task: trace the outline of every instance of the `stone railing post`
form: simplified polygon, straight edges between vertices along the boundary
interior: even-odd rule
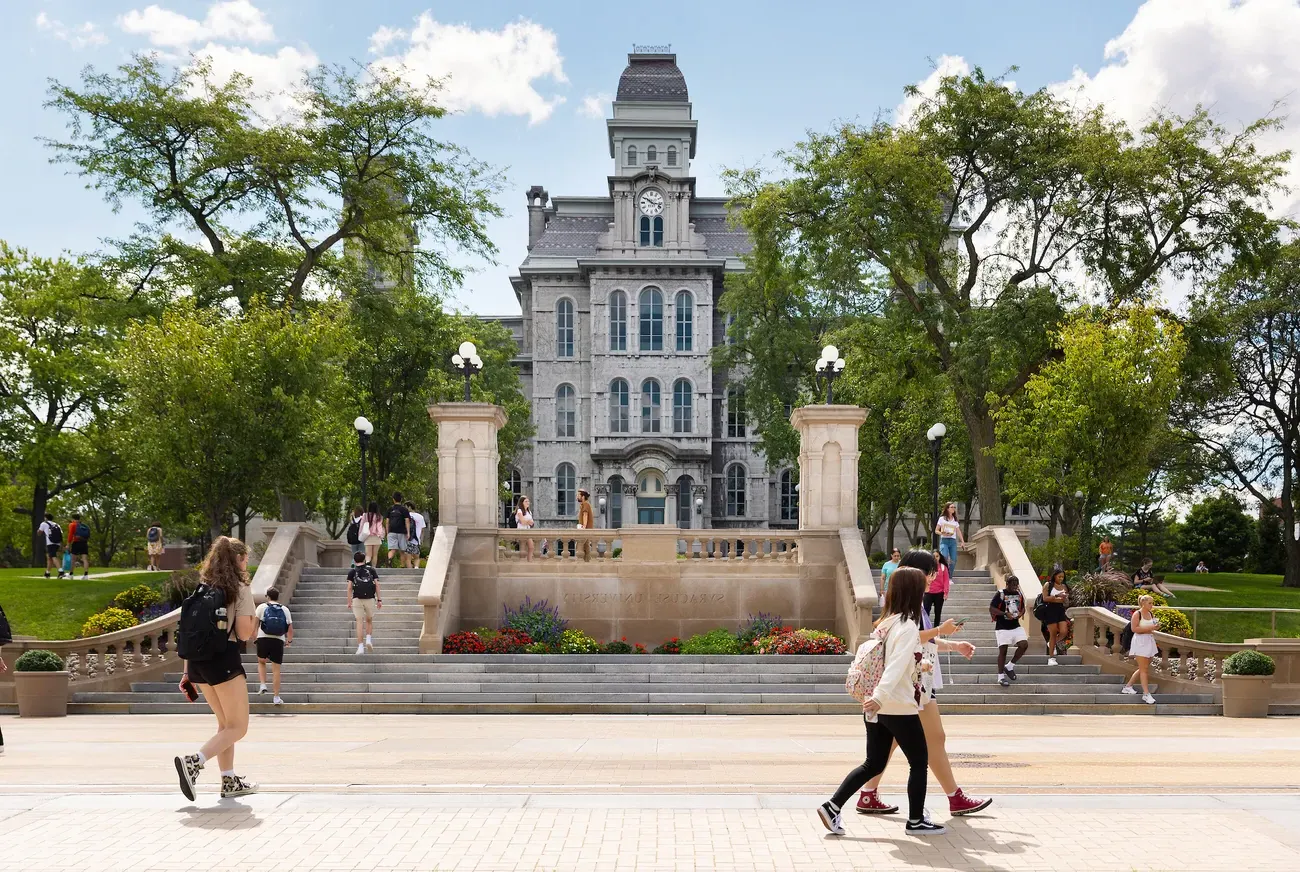
[[[481,403],[441,403],[429,407],[429,414],[438,425],[438,507],[440,523],[459,527],[496,528],[499,520],[500,491],[498,434],[508,418],[500,406]]]
[[[796,409],[791,417],[791,423],[800,435],[799,470],[799,520],[800,530],[858,528],[858,431],[866,419],[866,410],[855,406],[811,405]]]

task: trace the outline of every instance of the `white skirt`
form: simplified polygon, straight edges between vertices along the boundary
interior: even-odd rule
[[[1140,656],[1150,658],[1158,657],[1158,648],[1155,640],[1153,634],[1134,634],[1129,653],[1133,656]]]

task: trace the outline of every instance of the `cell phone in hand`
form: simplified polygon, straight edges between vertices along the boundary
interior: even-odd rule
[[[958,627],[962,627],[967,622],[968,618],[962,617],[954,620],[955,625]]]
[[[197,701],[198,695],[197,690],[187,676],[181,682],[179,686],[181,690],[191,703]]]

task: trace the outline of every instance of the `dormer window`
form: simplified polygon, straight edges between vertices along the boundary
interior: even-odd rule
[[[627,149],[627,166],[636,166],[638,163],[638,155],[636,145],[629,145]]]

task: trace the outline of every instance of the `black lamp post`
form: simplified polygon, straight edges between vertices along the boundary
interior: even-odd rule
[[[464,376],[464,402],[471,403],[471,377],[482,369],[483,363],[477,354],[476,346],[472,342],[466,341],[459,346],[458,353],[452,356],[452,364]]]
[[[939,545],[939,536],[936,529],[939,516],[939,475],[942,440],[946,435],[946,425],[941,422],[936,422],[927,432],[927,436],[933,461],[932,498],[933,513],[931,524],[931,530],[932,550],[937,550]]]
[[[354,427],[358,435],[361,463],[361,504],[363,512],[367,510],[366,453],[374,428],[372,423],[362,415],[354,420]]]
[[[826,385],[825,396],[825,404],[829,405],[833,404],[833,380],[843,372],[846,361],[840,357],[837,348],[831,344],[823,348],[821,357],[815,365],[815,379],[819,388],[823,381]]]

